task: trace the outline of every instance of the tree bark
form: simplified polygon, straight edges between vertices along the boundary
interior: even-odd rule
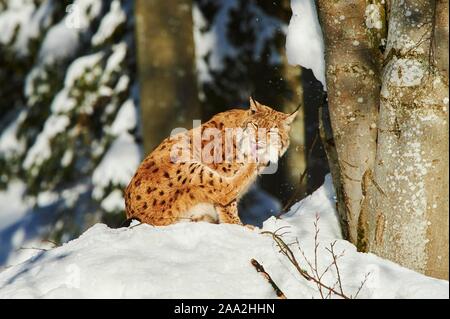
[[[448,1],[432,1],[405,0],[391,2],[389,21],[389,28],[382,80],[381,100],[378,127],[378,140],[377,155],[372,184],[369,189],[369,214],[368,222],[370,251],[415,270],[432,276],[448,279],[448,174],[448,51],[443,49],[448,43]]]
[[[292,123],[291,132],[290,146],[286,154],[286,160],[287,166],[285,170],[287,182],[291,185],[296,185],[298,191],[297,192],[300,197],[295,199],[303,198],[306,192],[307,186],[307,175],[302,181],[301,179],[302,173],[306,170],[308,158],[306,157],[305,147],[307,140],[305,118],[305,111],[304,107],[300,107],[296,120]],[[303,96],[303,92],[295,90],[300,87],[301,73],[300,68],[288,65],[285,49],[281,49],[282,65],[280,68],[284,71],[283,79],[288,87],[292,90],[292,95],[284,99],[281,103],[283,112],[287,113],[291,113],[295,111],[301,103]]]
[[[149,152],[170,134],[171,130],[177,127],[192,128],[192,119],[200,119],[200,108],[198,98],[198,90],[195,71],[195,56],[192,27],[192,4],[190,0],[174,0],[170,1],[152,0],[136,0],[138,66],[140,81],[140,88],[142,120],[145,152]]]
[[[342,190],[342,201],[338,201],[338,210],[341,214],[343,228],[343,233],[347,235],[349,240],[356,244],[359,251],[367,251],[367,207],[363,177],[366,173],[371,171],[374,165],[376,146],[376,126],[379,103],[379,95],[380,79],[379,75],[381,53],[378,48],[380,38],[379,33],[383,32],[383,28],[379,31],[373,32],[366,27],[365,20],[366,1],[356,0],[340,1],[318,0],[317,4],[319,17],[323,32],[326,50],[325,55],[329,110],[340,171],[340,176],[333,175],[336,188]]]
[[[348,225],[345,221],[347,220],[346,215],[345,205],[339,205],[344,202],[343,186],[341,182],[341,173],[332,130],[328,106],[324,105],[319,108],[319,127],[320,137],[323,144],[325,152],[327,156],[328,164],[333,181],[336,197],[336,208],[339,218],[343,238],[349,238],[348,230]]]

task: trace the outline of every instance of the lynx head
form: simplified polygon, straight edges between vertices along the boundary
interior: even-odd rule
[[[281,157],[286,151],[289,145],[289,134],[292,122],[294,121],[298,113],[298,110],[290,114],[279,112],[269,107],[258,102],[252,98],[250,98],[250,107],[248,111],[248,117],[244,122],[243,129],[252,132],[256,138],[255,148],[261,161],[265,162],[269,161],[273,162],[277,162],[279,157]]]

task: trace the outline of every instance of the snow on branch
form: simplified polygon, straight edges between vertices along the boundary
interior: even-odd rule
[[[298,65],[312,70],[316,79],[321,82],[326,90],[325,69],[324,48],[324,44],[322,32],[319,22],[314,0],[291,0],[291,6],[293,14],[289,24],[286,42],[286,49],[288,62],[293,65]]]

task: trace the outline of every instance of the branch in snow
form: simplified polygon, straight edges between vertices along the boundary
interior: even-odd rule
[[[271,277],[265,270],[263,266],[256,260],[255,259],[251,259],[251,263],[255,268],[257,272],[262,273],[266,280],[268,281],[275,291],[276,294],[278,298],[282,299],[286,299],[286,297],[284,293],[281,290],[275,283]]]
[[[338,264],[338,260],[344,256],[344,251],[336,255],[335,248],[336,241],[332,242],[326,249],[331,254],[332,261],[324,270],[320,272],[318,263],[319,255],[319,234],[320,230],[318,226],[320,217],[316,214],[316,219],[314,223],[314,227],[315,231],[314,236],[314,261],[310,261],[306,256],[305,252],[300,247],[297,238],[294,243],[287,244],[282,237],[287,233],[278,233],[282,228],[279,229],[274,232],[266,231],[261,233],[270,235],[272,237],[282,253],[296,269],[301,276],[307,280],[315,283],[322,299],[328,299],[335,295],[344,299],[356,299],[368,279],[369,273],[366,274],[364,279],[361,283],[354,295],[347,295],[344,291],[341,275]],[[297,245],[300,252],[309,269],[309,271],[302,268],[290,246]],[[324,275],[330,272],[333,267],[336,273],[336,280],[332,286],[324,282]]]

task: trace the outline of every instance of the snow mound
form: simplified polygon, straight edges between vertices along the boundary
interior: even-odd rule
[[[252,257],[259,261],[288,298],[320,298],[315,285],[301,278],[289,263],[280,253],[270,236],[236,225],[197,223],[180,223],[165,227],[154,227],[142,224],[130,228],[112,229],[102,224],[95,225],[77,239],[57,248],[39,253],[24,263],[11,267],[0,273],[0,298],[194,298],[276,298],[274,291],[261,274],[257,273],[250,263]],[[334,206],[332,185],[329,176],[325,184],[312,195],[294,206],[289,214],[282,219],[271,218],[264,223],[264,230],[273,231],[288,225],[289,236],[296,237],[307,258],[311,258],[314,250],[314,222],[319,214],[320,240],[318,264],[323,268],[329,264],[331,257],[325,249],[331,242],[336,241],[336,252],[345,251],[339,263],[344,290],[348,294],[354,294],[366,274],[370,273],[367,281],[359,294],[359,298],[449,298],[449,282],[427,277],[370,254],[358,253],[353,245],[341,239]],[[336,281],[332,270],[323,280],[331,285]],[[293,249],[300,261],[304,262],[298,250]]]

